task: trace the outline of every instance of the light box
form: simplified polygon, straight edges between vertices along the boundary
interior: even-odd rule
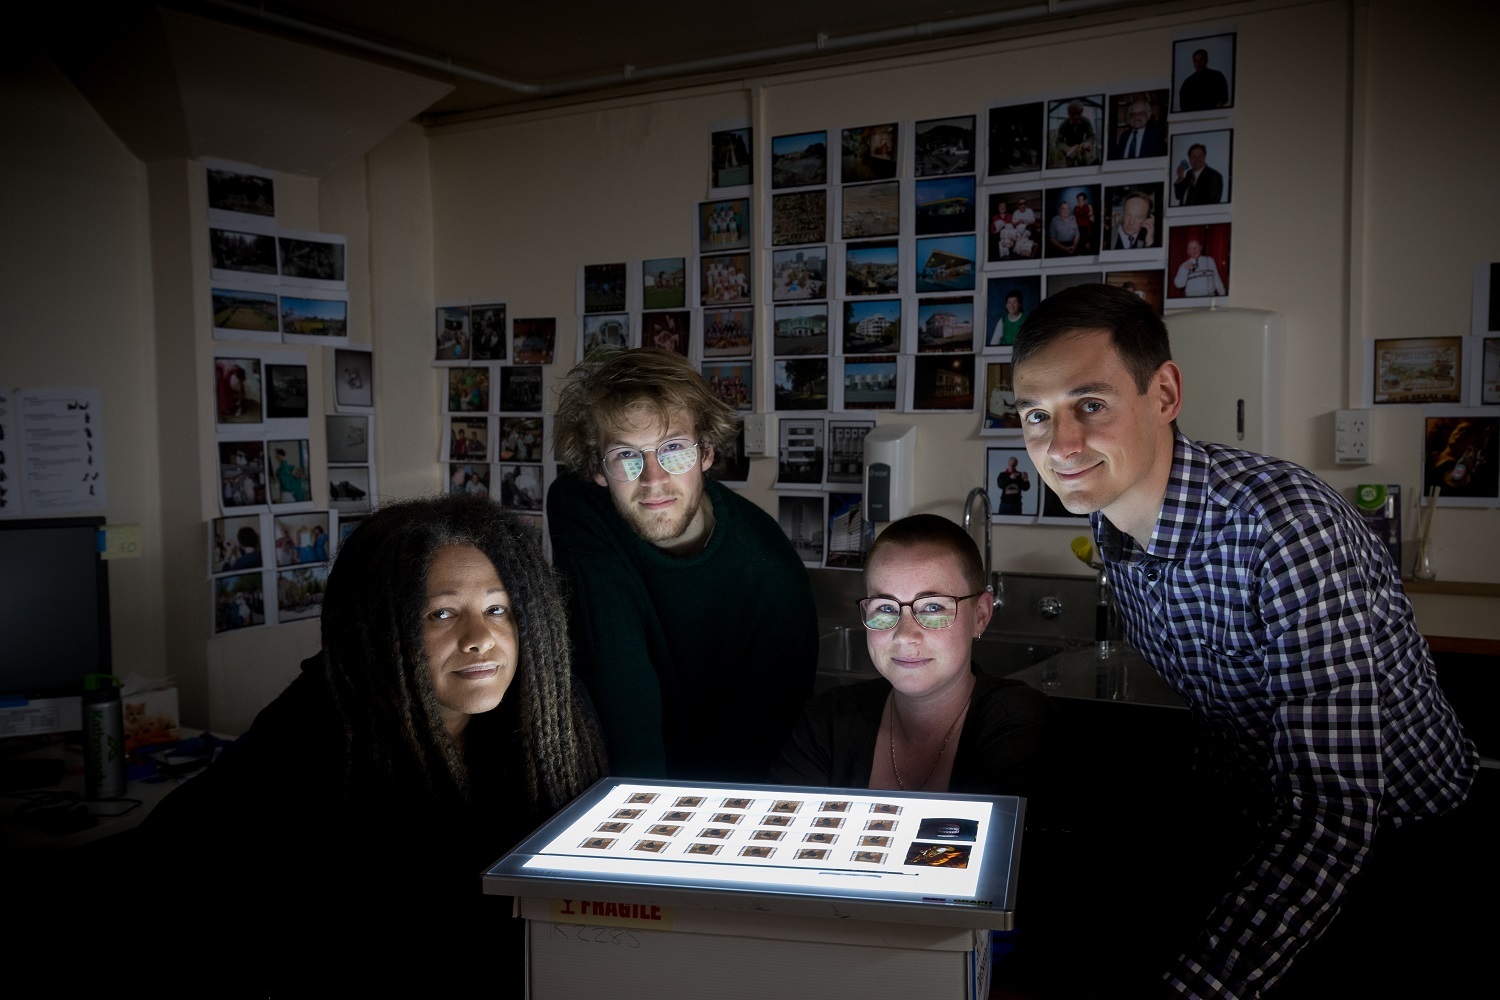
[[[1025,803],[1022,798],[783,786],[694,783],[608,778],[596,783],[485,873],[484,892],[522,897],[588,896],[598,900],[688,906],[703,909],[740,909],[1007,930],[1012,928]]]

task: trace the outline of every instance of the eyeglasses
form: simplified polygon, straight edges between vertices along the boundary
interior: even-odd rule
[[[672,475],[683,475],[696,467],[698,459],[698,444],[690,439],[674,439],[662,443],[655,448],[640,449],[625,447],[615,448],[603,454],[602,459],[604,471],[608,477],[620,482],[632,482],[639,478],[645,467],[645,453],[653,452],[660,467]]]
[[[861,621],[867,629],[874,631],[886,631],[897,627],[903,609],[910,608],[914,619],[919,626],[932,630],[949,628],[956,620],[959,603],[963,600],[979,597],[989,591],[981,591],[977,593],[959,597],[940,595],[931,595],[918,598],[909,603],[902,603],[890,598],[874,597],[858,601],[861,613]]]

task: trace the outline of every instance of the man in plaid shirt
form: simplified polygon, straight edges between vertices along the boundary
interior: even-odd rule
[[[1322,974],[1347,987],[1356,973],[1392,975],[1405,920],[1431,922],[1440,914],[1394,912],[1381,882],[1362,884],[1412,866],[1413,831],[1443,827],[1431,818],[1453,812],[1465,799],[1478,767],[1478,756],[1437,684],[1432,659],[1386,550],[1333,488],[1297,465],[1234,449],[1191,442],[1175,428],[1183,391],[1164,325],[1148,304],[1119,288],[1085,284],[1050,297],[1034,310],[1018,337],[1013,356],[1016,402],[1028,450],[1043,479],[1072,513],[1089,513],[1129,640],[1186,702],[1209,744],[1223,751],[1215,779],[1232,776],[1236,810],[1253,826],[1227,829],[1221,844],[1239,842],[1243,851],[1224,867],[1234,874],[1203,923],[1162,976],[1164,995],[1259,997],[1290,970],[1304,949],[1334,926],[1275,996],[1316,987]],[[1334,921],[1350,897],[1350,915]]]

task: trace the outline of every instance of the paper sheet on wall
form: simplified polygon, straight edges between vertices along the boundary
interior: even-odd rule
[[[41,516],[105,508],[107,496],[107,481],[104,468],[101,394],[97,388],[22,388],[0,398],[0,436],[0,467],[5,503],[0,513],[7,516]]]

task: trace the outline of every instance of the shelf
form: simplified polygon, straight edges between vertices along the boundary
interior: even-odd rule
[[[1408,578],[1402,581],[1404,590],[1409,594],[1430,594],[1456,596],[1472,596],[1494,598],[1500,598],[1500,583],[1435,580],[1431,581],[1420,581]]]

